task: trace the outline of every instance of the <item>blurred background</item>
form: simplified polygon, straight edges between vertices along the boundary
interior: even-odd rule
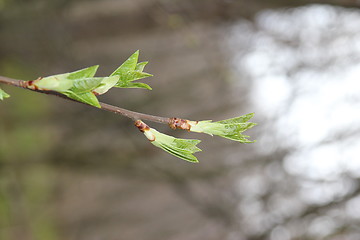
[[[292,1],[274,0],[102,0],[0,0],[0,75],[27,80],[99,64],[99,76],[109,74],[136,50],[141,49],[140,60],[150,62],[145,70],[155,76],[144,81],[153,87],[152,91],[133,89],[115,89],[100,97],[101,101],[133,110],[162,116],[219,120],[253,112],[258,126],[248,132],[258,143],[243,145],[220,138],[169,130],[166,126],[150,124],[160,131],[180,137],[201,139],[203,152],[197,154],[200,164],[191,164],[176,158],[151,145],[128,119],[82,105],[12,87],[2,86],[12,97],[0,103],[0,240],[113,240],[124,239],[169,240],[292,240],[299,239],[360,240],[360,113],[356,110],[360,105],[360,2],[355,0]]]

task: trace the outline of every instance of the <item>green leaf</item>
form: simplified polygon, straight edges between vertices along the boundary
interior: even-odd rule
[[[139,51],[136,51],[133,55],[128,58],[120,67],[113,72],[110,76],[119,76],[119,79],[117,83],[114,87],[123,88],[142,88],[151,90],[150,86],[144,83],[132,83],[133,81],[141,79],[152,76],[151,74],[143,72],[144,68],[148,62],[145,62],[137,63],[139,54]]]
[[[72,80],[86,78],[90,78],[94,77],[99,66],[100,65],[97,65],[93,66],[79,70],[69,73],[68,74],[67,78]]]
[[[252,143],[256,142],[256,140],[252,141],[248,139],[250,136],[239,134],[241,135],[236,135],[237,134],[233,135],[225,135],[221,137],[223,137],[231,140],[236,141],[243,143]]]
[[[191,126],[190,131],[204,133],[211,135],[215,135],[243,143],[251,143],[256,141],[248,141],[249,136],[244,135],[241,133],[245,131],[256,125],[256,123],[246,122],[254,116],[253,112],[239,117],[229,119],[216,122],[212,122],[211,120],[195,122],[191,121],[189,122]]]
[[[101,107],[98,100],[95,95],[91,92],[81,93],[77,93],[70,91],[65,91],[67,92],[63,92],[63,94],[70,98],[75,100],[78,101],[91,105],[96,107],[101,108]]]
[[[119,76],[114,76],[110,77],[104,77],[102,81],[101,80],[101,85],[92,91],[99,95],[106,93],[107,91],[116,85],[119,79]]]
[[[151,87],[148,85],[144,83],[140,84],[137,84],[131,81],[137,80],[148,77],[152,76],[152,75],[147,73],[134,71],[135,72],[128,72],[127,74],[121,75],[119,80],[115,87],[124,88],[143,88],[151,90]]]
[[[246,114],[238,117],[225,120],[219,121],[217,122],[220,123],[226,124],[239,123],[244,123],[251,119],[254,115],[254,113],[248,113],[250,114]]]
[[[179,158],[190,162],[197,163],[198,159],[192,154],[202,150],[195,146],[202,141],[195,139],[183,139],[177,138],[161,133],[154,129],[150,128],[151,129],[144,132],[144,133],[148,138],[154,146],[158,147],[171,154]]]
[[[153,89],[148,85],[144,83],[138,82],[130,82],[128,83],[123,84],[119,84],[115,87],[124,88],[141,88],[151,90]]]
[[[73,80],[70,80],[66,77],[68,77],[68,73],[64,74],[55,75],[39,79],[34,81],[34,84],[38,89],[43,90],[50,90],[59,92],[63,92],[66,91],[72,87],[74,83]]]
[[[143,62],[137,63],[135,70],[136,71],[142,72],[147,64],[148,64],[147,60],[146,62]]]
[[[54,75],[42,78],[39,79],[34,81],[34,85],[40,89],[41,90],[50,90],[60,92],[64,92],[70,89],[75,85],[73,84],[77,84],[80,89],[83,85],[83,87],[87,84],[81,83],[77,83],[73,80],[85,81],[83,80],[79,80],[82,79],[93,78],[99,66],[97,65],[68,73]]]
[[[104,78],[100,77],[95,77],[97,78],[84,78],[72,80],[74,81],[73,88],[72,86],[71,91],[78,93],[82,93],[89,92],[100,86]]]
[[[128,82],[138,80],[149,77],[153,76],[153,75],[148,73],[136,71],[132,71],[134,72],[129,72],[123,75],[121,75],[119,81],[124,82]]]
[[[118,68],[109,76],[120,75],[122,75],[130,71],[134,71],[137,65],[138,58],[139,54],[139,50],[138,50],[133,54]]]
[[[9,98],[11,96],[5,92],[5,91],[0,88],[0,100],[2,100],[6,98]]]

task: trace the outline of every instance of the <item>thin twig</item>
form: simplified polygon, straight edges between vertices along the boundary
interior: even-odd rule
[[[101,109],[104,110],[125,116],[135,121],[138,120],[146,120],[159,123],[168,124],[171,122],[171,118],[150,115],[142,113],[132,111],[122,108],[104,103],[100,102]],[[0,83],[2,83],[18,87],[37,92],[52,95],[66,99],[72,101],[79,103],[85,104],[79,101],[69,98],[66,96],[57,92],[53,91],[47,91],[27,88],[26,85],[27,87],[26,81],[14,79],[2,76],[0,76]],[[87,104],[85,105],[92,106]]]
[[[22,84],[26,81],[14,79],[2,76],[0,76],[0,83],[4,83],[5,84],[14,86],[19,87],[23,87],[24,85]]]

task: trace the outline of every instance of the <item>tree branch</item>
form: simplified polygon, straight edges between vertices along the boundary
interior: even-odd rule
[[[170,124],[171,122],[171,118],[156,116],[151,115],[132,111],[122,108],[104,103],[100,102],[101,109],[104,110],[125,116],[135,121],[138,120],[146,120],[159,123],[166,124]],[[77,101],[57,92],[53,91],[48,91],[33,89],[28,88],[26,82],[27,81],[14,79],[2,76],[0,76],[0,83],[1,83],[22,88],[40,93],[42,93],[52,95],[66,99],[72,101],[83,104],[86,104],[78,101]],[[87,104],[85,105],[92,106]]]

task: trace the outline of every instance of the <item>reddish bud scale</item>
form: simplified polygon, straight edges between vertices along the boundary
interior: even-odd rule
[[[189,120],[177,118],[171,118],[169,122],[169,124],[170,128],[175,129],[179,129],[186,130],[190,131],[191,127],[190,123],[189,125]]]
[[[100,94],[95,91],[92,91],[92,92],[95,96],[99,96]]]
[[[27,81],[26,83],[26,87],[31,89],[38,90],[38,88],[35,84],[34,86],[34,82],[32,79],[31,81]]]
[[[134,123],[137,128],[142,132],[145,133],[143,132],[148,131],[150,130],[149,126],[140,120],[136,120],[138,121],[134,121],[136,122]]]
[[[42,77],[39,77],[39,78],[35,80],[25,81],[24,80],[23,87],[34,90],[46,90],[44,89],[39,89],[34,83],[37,81],[42,79]]]

